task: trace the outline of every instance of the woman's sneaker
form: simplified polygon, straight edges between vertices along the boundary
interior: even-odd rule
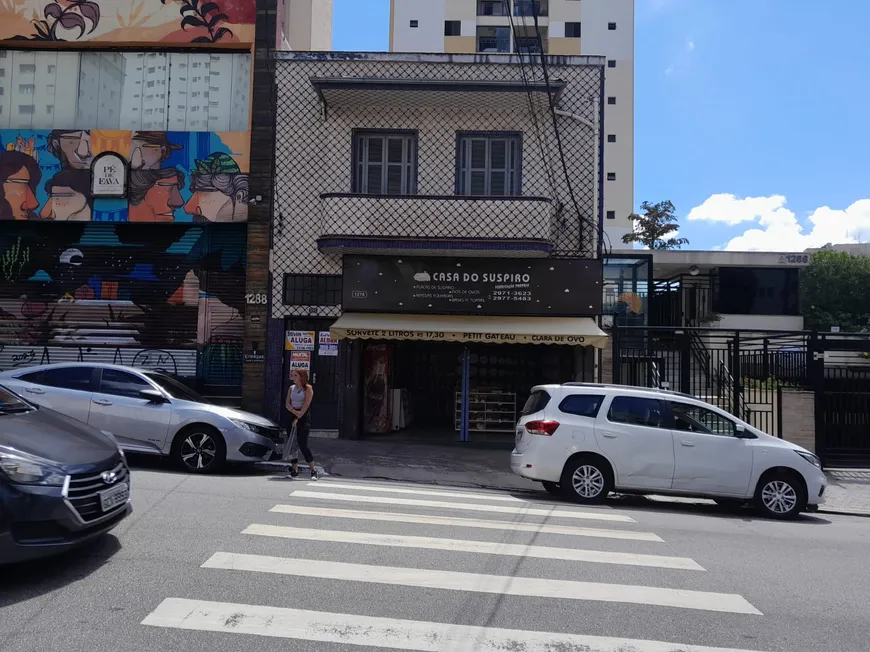
[[[312,470],[311,473],[311,480],[314,481],[318,480],[318,474],[316,470]]]

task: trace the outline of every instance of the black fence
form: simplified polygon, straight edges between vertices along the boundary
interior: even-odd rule
[[[613,333],[613,383],[670,389],[696,396],[729,412],[767,433],[781,437],[794,434],[783,432],[783,392],[794,390],[814,393],[815,449],[827,466],[850,466],[870,464],[870,334],[822,334],[804,331],[784,332],[750,332],[725,329],[615,326]]]

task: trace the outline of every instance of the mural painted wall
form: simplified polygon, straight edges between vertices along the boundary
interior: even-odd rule
[[[97,223],[92,221],[53,223],[30,222],[7,223],[0,231],[0,369],[76,359],[109,361],[161,368],[186,376],[198,375],[214,384],[234,384],[241,379],[246,247],[246,225]]]
[[[0,130],[0,220],[106,222],[221,222],[246,222],[249,190],[249,132],[178,132],[95,130]],[[94,199],[90,193],[90,165],[96,155],[112,150],[126,157],[130,165],[128,198],[124,199]]]
[[[1,0],[0,5],[0,40],[55,42],[123,42],[177,44],[193,43],[230,45],[235,43],[248,44],[253,42],[256,2],[252,0]]]

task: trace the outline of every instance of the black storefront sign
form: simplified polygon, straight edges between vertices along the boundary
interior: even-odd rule
[[[597,316],[602,311],[602,282],[603,268],[600,260],[518,259],[360,256],[346,255],[344,259],[342,308],[344,312],[464,314],[518,316]]]

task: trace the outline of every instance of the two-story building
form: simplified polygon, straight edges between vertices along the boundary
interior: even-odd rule
[[[598,326],[602,296],[602,266],[598,251],[602,220],[601,182],[603,57],[548,57],[548,83],[509,56],[328,53],[280,53],[276,59],[277,107],[274,210],[270,266],[272,281],[265,396],[267,405],[276,415],[292,369],[308,369],[314,382],[313,428],[355,437],[403,430],[409,436],[480,440],[512,434],[517,414],[535,383],[595,378],[595,347],[607,346],[607,336]]]

